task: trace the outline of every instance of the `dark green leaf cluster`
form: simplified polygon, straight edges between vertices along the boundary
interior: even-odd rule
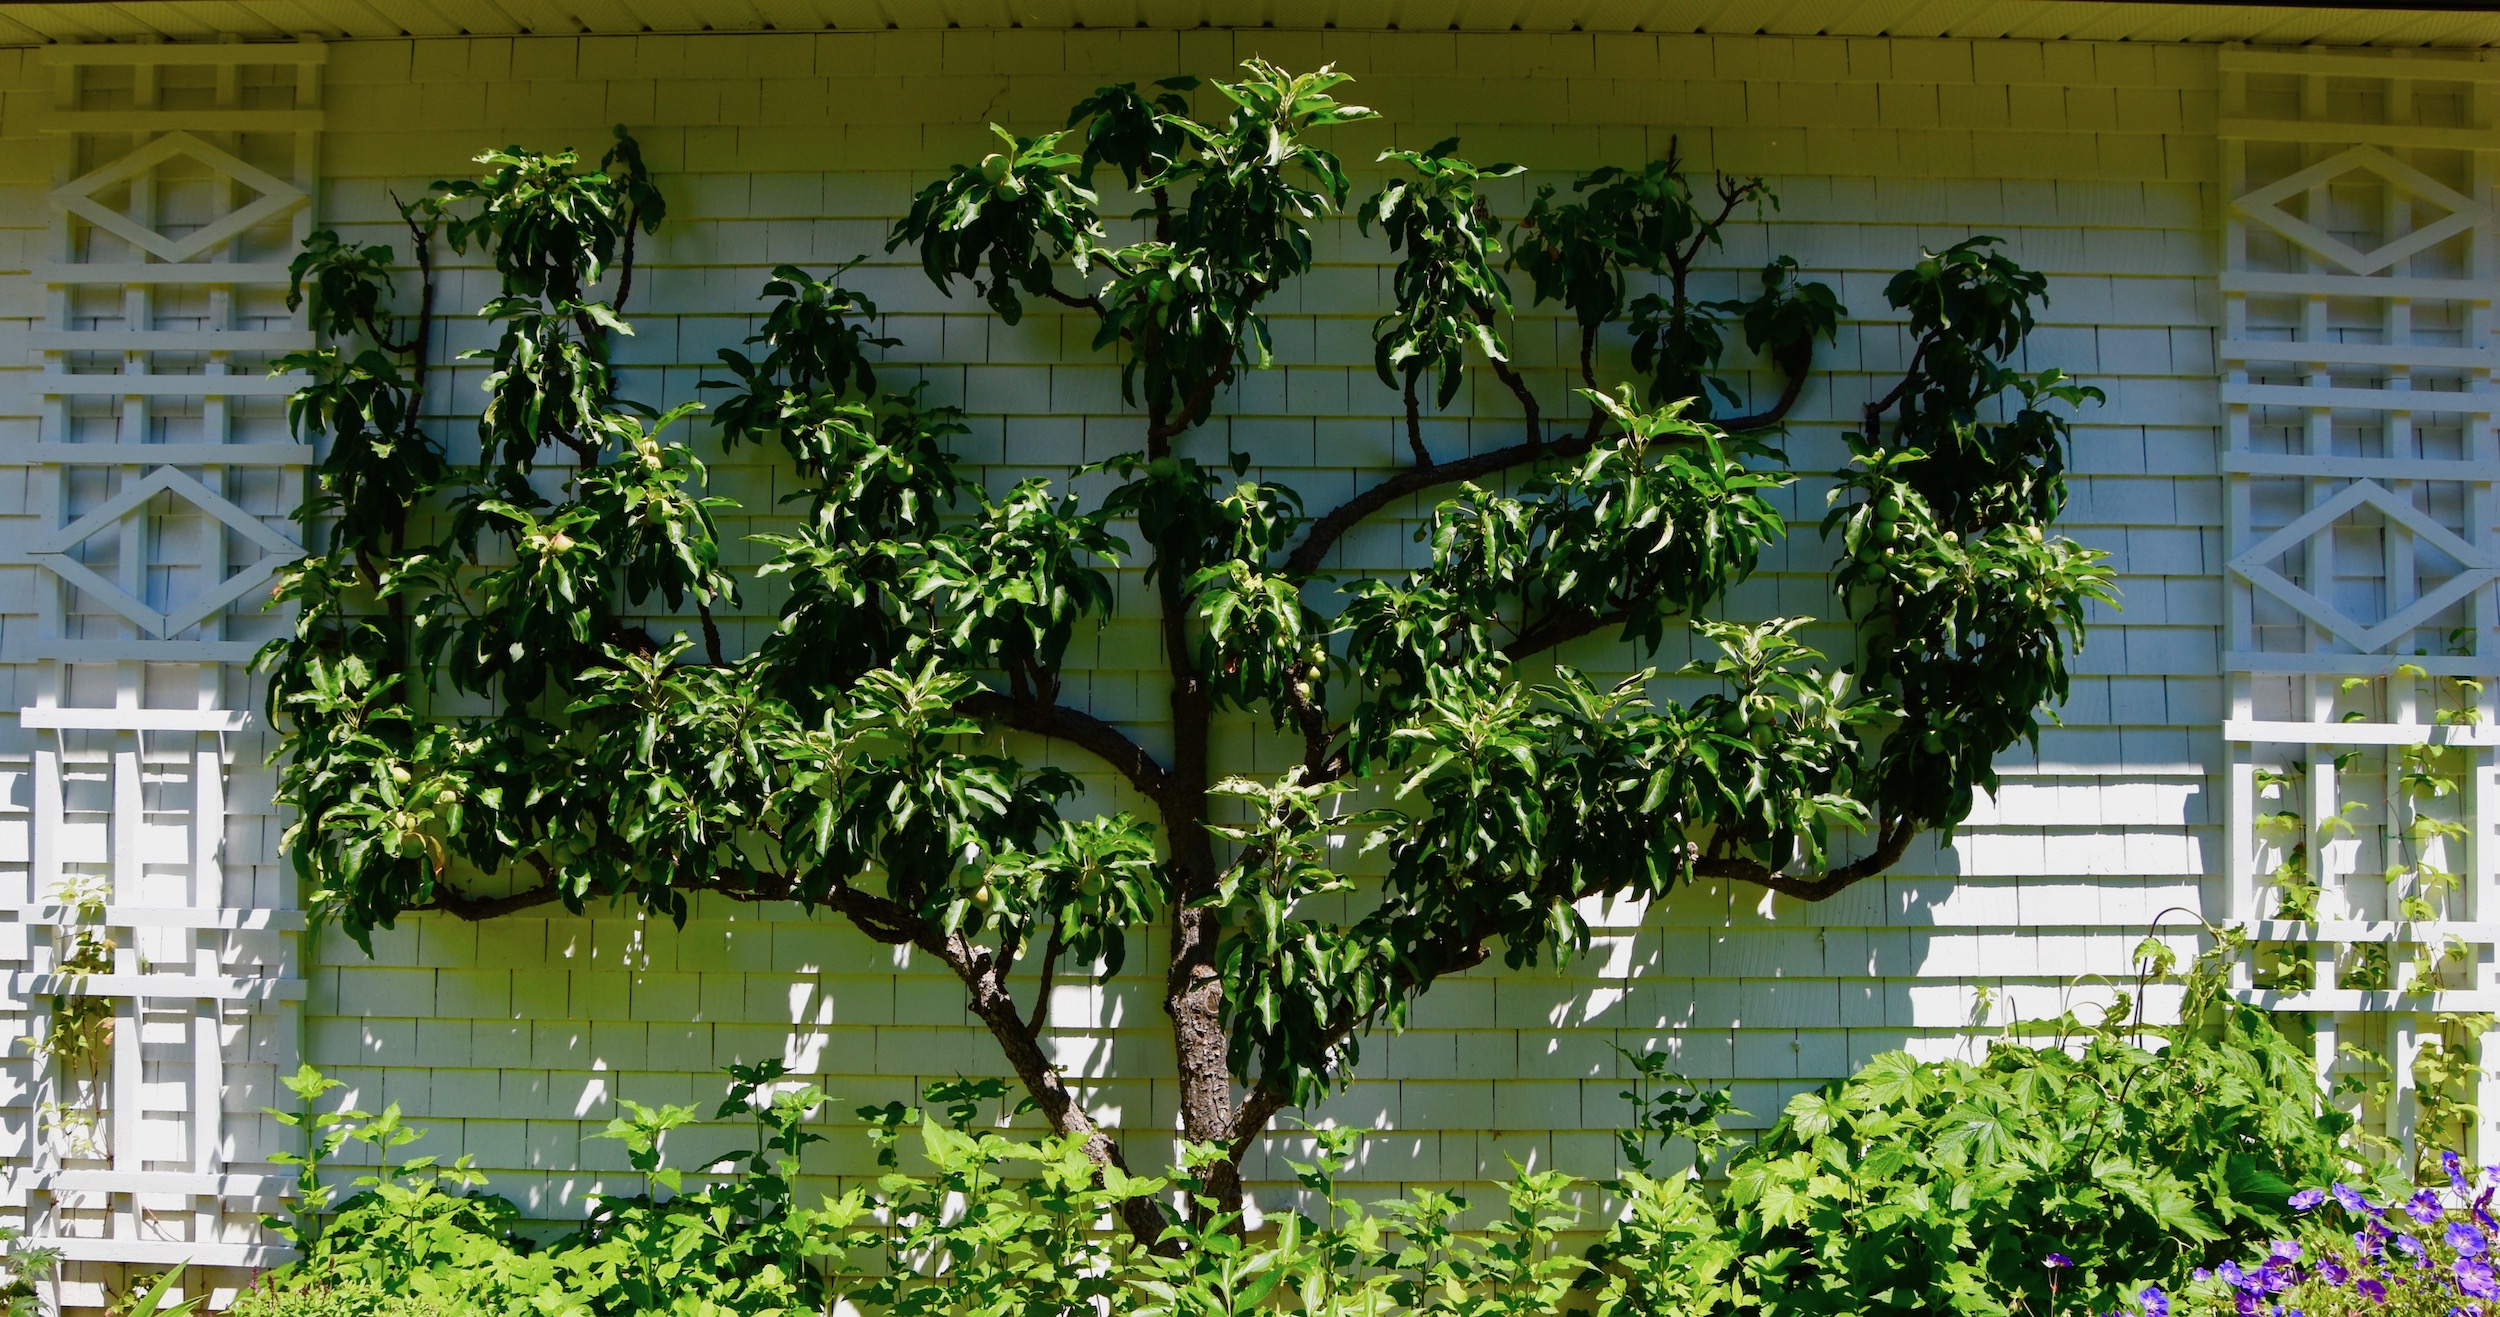
[[[1502,249],[1490,203],[1476,188],[1481,180],[1512,177],[1525,171],[1508,163],[1480,167],[1454,155],[1459,140],[1451,137],[1423,151],[1388,151],[1381,158],[1403,164],[1415,178],[1394,178],[1360,208],[1359,221],[1366,231],[1378,226],[1393,252],[1404,253],[1392,277],[1397,307],[1375,326],[1375,368],[1383,383],[1413,389],[1423,378],[1432,377],[1435,407],[1447,408],[1458,393],[1469,348],[1491,361],[1507,361],[1509,353],[1497,330],[1497,318],[1511,313],[1510,290],[1491,260]]]
[[[2050,524],[2063,507],[2068,411],[2103,396],[2054,369],[2024,375],[2005,363],[2030,334],[2046,280],[2006,259],[1992,238],[1977,237],[1930,256],[1892,280],[1887,298],[1907,315],[1918,344],[1911,368],[1892,396],[1871,407],[1823,528],[1846,552],[1835,579],[1860,633],[1862,680],[1894,701],[1902,717],[1874,769],[1872,797],[1884,814],[1947,829],[1969,812],[1976,792],[1995,788],[1994,758],[2005,746],[2036,738],[2043,710],[2063,700],[2069,685],[2062,638],[2080,634],[2088,602],[2113,600],[2102,556],[2051,533]]]
[[[1542,187],[1519,226],[1511,264],[1531,275],[1537,303],[1559,302],[1581,328],[1581,369],[1585,386],[1598,389],[1592,356],[1601,329],[1629,317],[1633,368],[1648,379],[1647,395],[1653,403],[1689,399],[1693,417],[1713,418],[1716,406],[1741,407],[1738,390],[1713,373],[1725,351],[1725,324],[1736,316],[1748,349],[1770,361],[1793,386],[1804,378],[1815,340],[1832,338],[1845,311],[1827,285],[1803,280],[1792,257],[1776,257],[1760,272],[1760,291],[1752,298],[1705,300],[1691,292],[1691,278],[1704,252],[1724,246],[1726,228],[1742,208],[1778,205],[1776,196],[1761,178],[1718,177],[1715,213],[1695,191],[1672,152],[1638,170],[1604,167],[1574,181],[1571,200],[1558,200],[1554,187]],[[1784,402],[1729,421],[1732,430],[1771,424],[1785,409]],[[1664,281],[1663,289],[1635,294],[1633,279],[1642,274]]]
[[[319,477],[300,517],[328,528],[330,549],[296,564],[275,592],[297,608],[295,636],[266,651],[272,717],[289,730],[282,791],[299,812],[287,849],[353,935],[439,899],[460,856],[503,855],[576,893],[612,889],[593,874],[635,869],[626,838],[634,811],[601,799],[577,770],[601,733],[574,720],[573,705],[623,663],[660,647],[624,619],[632,607],[701,608],[736,595],[722,561],[702,464],[667,432],[691,407],[662,414],[614,395],[605,343],[627,325],[597,292],[606,278],[623,297],[634,233],[657,225],[664,205],[623,134],[599,171],[582,171],[571,154],[489,153],[483,179],[441,184],[405,210],[421,273],[437,233],[493,259],[502,285],[485,310],[500,331],[479,424],[480,463],[456,467],[419,427],[426,324],[393,339],[391,250],[317,237],[297,264],[298,291],[341,344],[289,363],[315,378],[289,406],[296,433],[323,448]],[[551,460],[555,480],[532,479]],[[644,803],[665,811],[664,790]]]
[[[1193,117],[1184,94],[1199,87],[1196,78],[1166,78],[1150,96],[1129,85],[1106,87],[1074,108],[1066,130],[1028,139],[994,128],[1006,148],[923,188],[887,246],[917,245],[925,269],[942,290],[966,277],[1010,325],[1019,321],[1028,297],[1091,308],[1101,317],[1096,346],[1130,345],[1121,365],[1124,396],[1171,432],[1206,419],[1214,395],[1242,364],[1267,365],[1271,345],[1258,302],[1311,265],[1311,224],[1345,201],[1348,184],[1337,157],[1308,140],[1313,131],[1370,116],[1370,111],[1338,102],[1331,93],[1349,79],[1329,70],[1296,76],[1254,58],[1241,82],[1213,84],[1233,110],[1215,124]],[[1092,183],[1106,162],[1148,195],[1148,238],[1123,245],[1111,242]],[[1101,283],[1082,294],[1057,287],[1060,267]],[[1060,145],[1073,132],[1084,144],[1073,154]]]

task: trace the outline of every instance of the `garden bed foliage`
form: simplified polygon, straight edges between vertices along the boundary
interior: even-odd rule
[[[692,1107],[626,1104],[602,1137],[621,1140],[641,1191],[598,1196],[586,1220],[548,1241],[467,1168],[397,1154],[417,1137],[396,1115],[320,1109],[335,1082],[299,1075],[307,1141],[299,1217],[283,1224],[305,1259],[269,1277],[251,1299],[253,1317],[432,1317],[436,1313],[595,1317],[667,1313],[753,1317],[838,1310],[905,1316],[1224,1317],[1248,1311],[1514,1317],[1581,1309],[1602,1317],[1640,1314],[2105,1313],[2294,1231],[2296,1189],[2341,1181],[2392,1194],[2402,1179],[2352,1141],[2351,1119],[2322,1106],[2305,1049],[2219,990],[2227,938],[2189,974],[2181,1025],[2150,1026],[2128,993],[2097,1024],[2066,1017],[1994,1044],[1979,1059],[1927,1062],[1888,1052],[1848,1079],[1794,1098],[1769,1130],[1749,1140],[1724,1128],[1732,1100],[1676,1079],[1657,1054],[1635,1058],[1618,1173],[1600,1182],[1524,1167],[1481,1202],[1430,1188],[1367,1203],[1347,1181],[1363,1132],[1310,1130],[1298,1204],[1247,1229],[1208,1206],[1204,1171],[1222,1152],[1197,1148],[1171,1176],[1136,1176],[1096,1162],[1075,1137],[1017,1129],[1004,1080],[935,1084],[921,1106],[859,1107],[884,1174],[825,1193],[801,1194],[795,1180],[833,1100],[771,1063],[737,1067],[713,1121],[752,1123],[740,1146],[688,1172],[663,1154],[720,1136]],[[331,1212],[339,1156],[363,1147],[375,1166]],[[1158,1238],[1110,1227],[1143,1207],[1166,1223]]]

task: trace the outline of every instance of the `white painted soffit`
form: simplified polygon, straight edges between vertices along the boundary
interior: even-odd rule
[[[1201,27],[1441,31],[1631,31],[1746,34],[1954,37],[2473,48],[2500,45],[2500,4],[2326,5],[2115,3],[2098,0],[80,0],[66,4],[0,0],[0,46],[79,41],[278,39],[302,35],[344,38],[481,35],[874,30],[890,28],[1190,28]]]

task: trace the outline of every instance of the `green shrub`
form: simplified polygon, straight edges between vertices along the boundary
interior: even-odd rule
[[[902,1317],[1234,1317],[1255,1307],[1330,1317],[1536,1317],[1581,1308],[1601,1317],[1839,1317],[1896,1312],[2095,1314],[2283,1233],[2292,1190],[2341,1178],[2392,1186],[2400,1177],[2356,1153],[2346,1118],[2323,1107],[2307,1055],[2262,1012],[2226,1000],[2219,970],[2238,945],[2226,937],[2190,973],[2182,1025],[2148,1026],[2126,998],[2097,1025],[2067,1017],[1991,1047],[1981,1061],[1925,1063],[1891,1052],[1848,1079],[1794,1099],[1770,1131],[1745,1147],[1720,1127],[1730,1101],[1674,1079],[1656,1056],[1640,1058],[1621,1176],[1604,1182],[1619,1215],[1587,1223],[1578,1204],[1592,1186],[1556,1171],[1518,1171],[1489,1222],[1470,1228],[1467,1198],[1429,1190],[1366,1206],[1339,1187],[1361,1134],[1322,1130],[1312,1162],[1292,1164],[1318,1215],[1282,1214],[1252,1233],[1217,1206],[1208,1178],[1221,1153],[1199,1149],[1170,1177],[1137,1177],[1093,1161],[1078,1138],[1004,1134],[1007,1085],[995,1079],[934,1085],[924,1107],[864,1108],[885,1174],[804,1207],[791,1182],[825,1095],[787,1081],[778,1063],[732,1067],[730,1093],[713,1118],[752,1117],[754,1148],[713,1162],[697,1187],[659,1155],[664,1134],[697,1119],[693,1107],[626,1107],[605,1134],[623,1141],[646,1192],[602,1197],[576,1230],[534,1247],[510,1202],[469,1192],[474,1175],[421,1158],[366,1177],[333,1219],[289,1226],[307,1255],[270,1284],[350,1297],[266,1317],[430,1317],[437,1312],[519,1317],[766,1317],[847,1309]],[[386,1150],[412,1138],[393,1112],[296,1117],[320,1134],[305,1170],[352,1141]],[[1154,1238],[1116,1227],[1143,1206],[1167,1223]],[[1566,1248],[1565,1234],[1594,1226],[1603,1234],[1587,1251]],[[1690,1147],[1693,1169],[1662,1171],[1669,1147]],[[386,1296],[426,1305],[420,1310],[350,1308]],[[1724,1155],[1724,1190],[1713,1196],[1701,1172]],[[296,1091],[318,1097],[325,1082],[308,1075]],[[928,1169],[902,1170],[907,1143]]]
[[[1980,1061],[1919,1062],[1900,1052],[1881,1055],[1848,1079],[1792,1099],[1774,1128],[1730,1159],[1718,1201],[1643,1183],[1629,1197],[1628,1214],[1596,1252],[1634,1312],[1718,1312],[1757,1309],[1766,1317],[1818,1317],[1887,1312],[2110,1312],[2150,1283],[2167,1283],[2289,1229],[2292,1190],[2345,1177],[2392,1185],[2400,1176],[2356,1145],[2349,1117],[2325,1108],[2307,1049],[2285,1037],[2268,1014],[2226,999],[2222,969],[2243,947],[2236,935],[2220,935],[2189,972],[2178,1026],[2150,1027],[2137,1010],[2143,983],[2090,1027],[2070,1015],[2023,1030],[2046,1045],[1995,1044]],[[2174,968],[2160,943],[2138,947],[2149,977]]]
[[[318,1278],[297,1277],[273,1279],[241,1291],[227,1312],[229,1317],[474,1317],[478,1309],[454,1300],[402,1290],[396,1292],[378,1283],[358,1277],[337,1276]]]

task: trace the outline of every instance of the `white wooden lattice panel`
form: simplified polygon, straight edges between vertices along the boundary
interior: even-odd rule
[[[265,758],[245,664],[285,620],[260,608],[275,571],[301,555],[286,517],[301,503],[311,452],[288,434],[283,407],[296,379],[270,374],[276,358],[315,344],[302,314],[286,307],[287,261],[313,224],[323,47],[303,44],[47,48],[55,105],[44,126],[58,146],[50,247],[35,264],[47,301],[31,343],[38,372],[20,377],[40,432],[0,450],[0,462],[25,468],[29,504],[46,522],[8,549],[37,574],[35,625],[0,636],[0,660],[19,665],[15,787],[0,825],[21,828],[23,880],[0,891],[0,1015],[23,1040],[51,1037],[58,1012],[80,1002],[109,1002],[111,1041],[100,1057],[72,1063],[38,1049],[24,1108],[27,1135],[0,1157],[7,1203],[66,1260],[49,1298],[64,1309],[99,1306],[138,1269],[190,1265],[182,1290],[211,1296],[283,1256],[258,1221],[287,1191],[260,1108],[297,1060],[302,915],[269,846],[268,800],[236,799],[230,783]],[[109,966],[62,965],[77,944],[108,939]],[[78,891],[103,894],[100,913],[66,901]]]
[[[2487,1158],[2500,1108],[2488,1045],[2470,1095],[2482,1114],[2469,1128],[2422,1129],[2440,1094],[2419,1092],[2414,1073],[2427,1041],[2490,1037],[2466,1016],[2500,1012],[2500,873],[2490,829],[2500,820],[2493,682],[2500,679],[2500,520],[2495,331],[2494,98],[2500,66],[2476,56],[2230,49],[2223,50],[2225,214],[2221,364],[2227,484],[2230,918],[2250,926],[2257,946],[2236,982],[2244,997],[2306,1021],[2320,1068],[2344,1103],[2393,1140],[2470,1138]]]

